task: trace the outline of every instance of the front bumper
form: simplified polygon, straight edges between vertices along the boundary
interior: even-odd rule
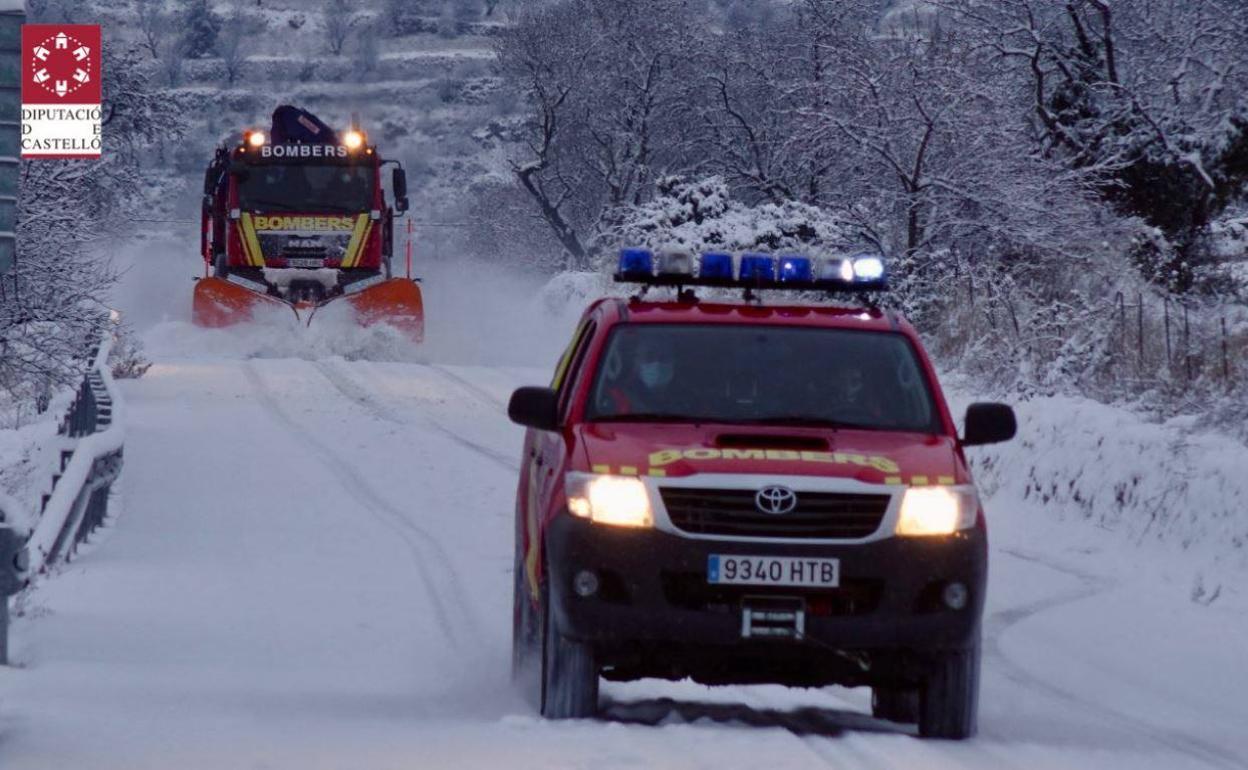
[[[710,683],[764,681],[801,684],[854,683],[912,679],[934,652],[968,648],[978,637],[984,602],[987,566],[986,532],[981,525],[946,538],[887,538],[863,543],[845,544],[704,540],[651,529],[627,529],[598,525],[563,513],[550,523],[546,540],[552,608],[561,631],[571,637],[593,642],[601,663],[620,678],[644,676],[690,676]],[[841,587],[834,589],[710,585],[705,581],[709,554],[740,554],[840,559]],[[805,603],[805,642],[742,639],[742,603],[746,596],[800,597]],[[582,570],[594,570],[601,587],[593,597],[579,597],[573,588],[574,577]],[[970,592],[964,607],[950,610],[941,598],[945,585],[961,581]]]

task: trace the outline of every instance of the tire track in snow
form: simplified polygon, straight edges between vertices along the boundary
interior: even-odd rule
[[[485,403],[505,414],[507,410],[507,404],[490,393],[482,387],[472,382],[466,378],[452,371],[445,366],[438,364],[430,364],[430,368],[437,373],[453,381],[458,385]]]
[[[1125,730],[1180,754],[1199,759],[1209,766],[1242,770],[1245,766],[1243,758],[1219,745],[1128,715],[1106,706],[1095,703],[1052,683],[1041,675],[1034,674],[1005,653],[1000,642],[1004,634],[1019,623],[1048,611],[1089,599],[1114,588],[1114,581],[1052,560],[1039,554],[1018,549],[998,549],[1000,553],[1047,568],[1076,579],[1079,583],[1075,588],[1046,598],[993,613],[985,622],[984,653],[1000,663],[995,669],[1012,682],[1043,693],[1054,699],[1075,705],[1086,711],[1105,717]]]
[[[367,511],[399,536],[410,550],[442,633],[452,643],[457,644],[466,639],[479,640],[478,625],[463,601],[459,578],[440,543],[428,532],[413,523],[403,512],[383,498],[352,464],[318,438],[307,428],[291,417],[282,407],[252,361],[248,360],[243,365],[244,375],[252,385],[259,402],[269,415],[301,443],[310,449],[325,468],[353,498],[359,500]],[[430,561],[439,562],[452,586],[465,627],[457,629],[440,588],[440,582],[430,569]]]
[[[519,464],[516,459],[496,450],[473,441],[424,414],[418,423],[408,420],[404,415],[377,399],[349,373],[327,361],[317,361],[315,366],[327,380],[344,396],[382,420],[400,426],[432,429],[463,447],[488,459],[510,472],[519,473]]]

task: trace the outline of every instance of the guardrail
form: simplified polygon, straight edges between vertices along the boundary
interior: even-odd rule
[[[124,441],[123,407],[107,364],[112,345],[112,335],[107,335],[92,353],[92,365],[82,382],[73,403],[61,420],[58,431],[62,441],[57,471],[52,477],[51,492],[42,496],[39,514],[25,517],[30,524],[25,530],[14,528],[13,511],[7,516],[0,515],[0,664],[8,663],[8,597],[26,587],[32,579],[58,563],[71,560],[77,548],[106,518],[111,485],[121,471]],[[0,496],[0,509],[13,507],[17,502]]]

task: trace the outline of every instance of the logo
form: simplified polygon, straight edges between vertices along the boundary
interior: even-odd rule
[[[352,216],[315,216],[293,215],[255,215],[254,220],[254,228],[258,231],[350,231],[356,226],[357,218]]]
[[[22,130],[21,151],[22,157],[99,158],[101,151],[101,105],[102,99],[101,34],[99,25],[63,25],[30,24],[22,26]]]
[[[311,144],[266,145],[261,147],[260,154],[262,158],[349,158],[349,152],[347,147],[343,145]]]
[[[762,513],[773,515],[780,515],[792,512],[796,507],[798,501],[796,493],[784,486],[774,485],[761,489],[755,496],[756,507]]]

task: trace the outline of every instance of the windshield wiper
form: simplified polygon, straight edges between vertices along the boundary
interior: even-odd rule
[[[738,421],[744,424],[760,425],[806,426],[836,429],[859,430],[884,430],[886,426],[850,422],[815,416],[801,415],[776,415]]]

